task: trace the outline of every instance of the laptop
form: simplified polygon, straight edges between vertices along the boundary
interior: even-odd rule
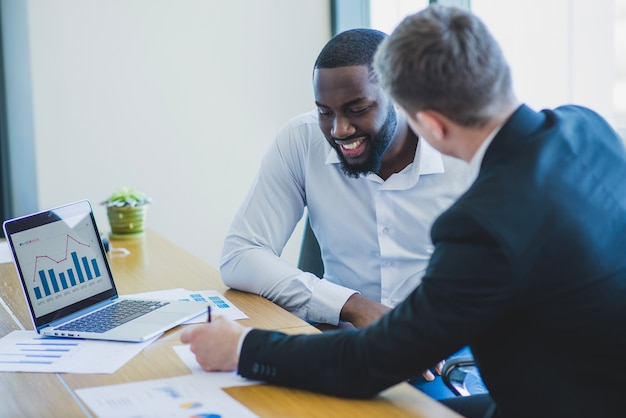
[[[83,200],[51,209],[5,221],[3,227],[21,283],[36,331],[46,336],[135,342],[145,341],[206,311],[207,305],[202,302],[141,300],[119,297],[90,202]]]

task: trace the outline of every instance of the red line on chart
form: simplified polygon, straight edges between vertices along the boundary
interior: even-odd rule
[[[35,264],[34,268],[33,277],[33,283],[37,282],[36,281],[37,273],[38,269],[37,268],[37,264],[41,258],[49,259],[57,264],[67,261],[68,257],[69,241],[70,239],[76,243],[85,247],[90,248],[91,246],[87,244],[81,242],[77,240],[69,235],[66,235],[66,240],[65,257],[57,261],[49,256],[45,255],[40,256],[36,256]]]

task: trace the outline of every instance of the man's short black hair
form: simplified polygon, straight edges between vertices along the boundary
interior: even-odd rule
[[[388,35],[375,29],[358,28],[345,31],[338,34],[331,39],[324,47],[318,56],[313,69],[333,68],[351,66],[367,65],[373,77],[374,76],[373,65],[374,56],[377,49],[380,44]]]

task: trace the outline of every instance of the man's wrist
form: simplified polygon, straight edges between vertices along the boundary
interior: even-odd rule
[[[306,316],[306,320],[313,322],[333,324],[337,325],[340,319],[340,312],[345,303],[353,294],[358,292],[354,290],[338,285],[325,279],[320,279],[313,289],[313,293],[309,302]]]
[[[252,327],[248,327],[243,330],[238,342],[236,354],[237,354],[237,359],[239,359],[243,345],[245,339],[248,334],[253,328]]]
[[[360,293],[355,293],[351,295],[343,306],[340,313],[340,320],[351,322],[355,322],[356,316],[360,311],[361,299],[362,297]]]
[[[359,328],[364,327],[378,320],[382,316],[390,310],[390,308],[386,306],[365,297],[359,294],[353,294],[344,305],[340,314],[341,320],[351,322],[355,327]]]

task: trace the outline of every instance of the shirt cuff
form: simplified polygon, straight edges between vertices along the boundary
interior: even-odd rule
[[[247,327],[249,328],[245,328],[240,337],[237,347],[237,358],[239,358],[243,345],[245,339],[248,334],[252,329],[252,327]]]
[[[333,325],[339,325],[341,311],[347,300],[353,295],[360,292],[336,284],[324,279],[320,279],[316,284],[313,290],[306,319],[313,322],[325,323]]]

